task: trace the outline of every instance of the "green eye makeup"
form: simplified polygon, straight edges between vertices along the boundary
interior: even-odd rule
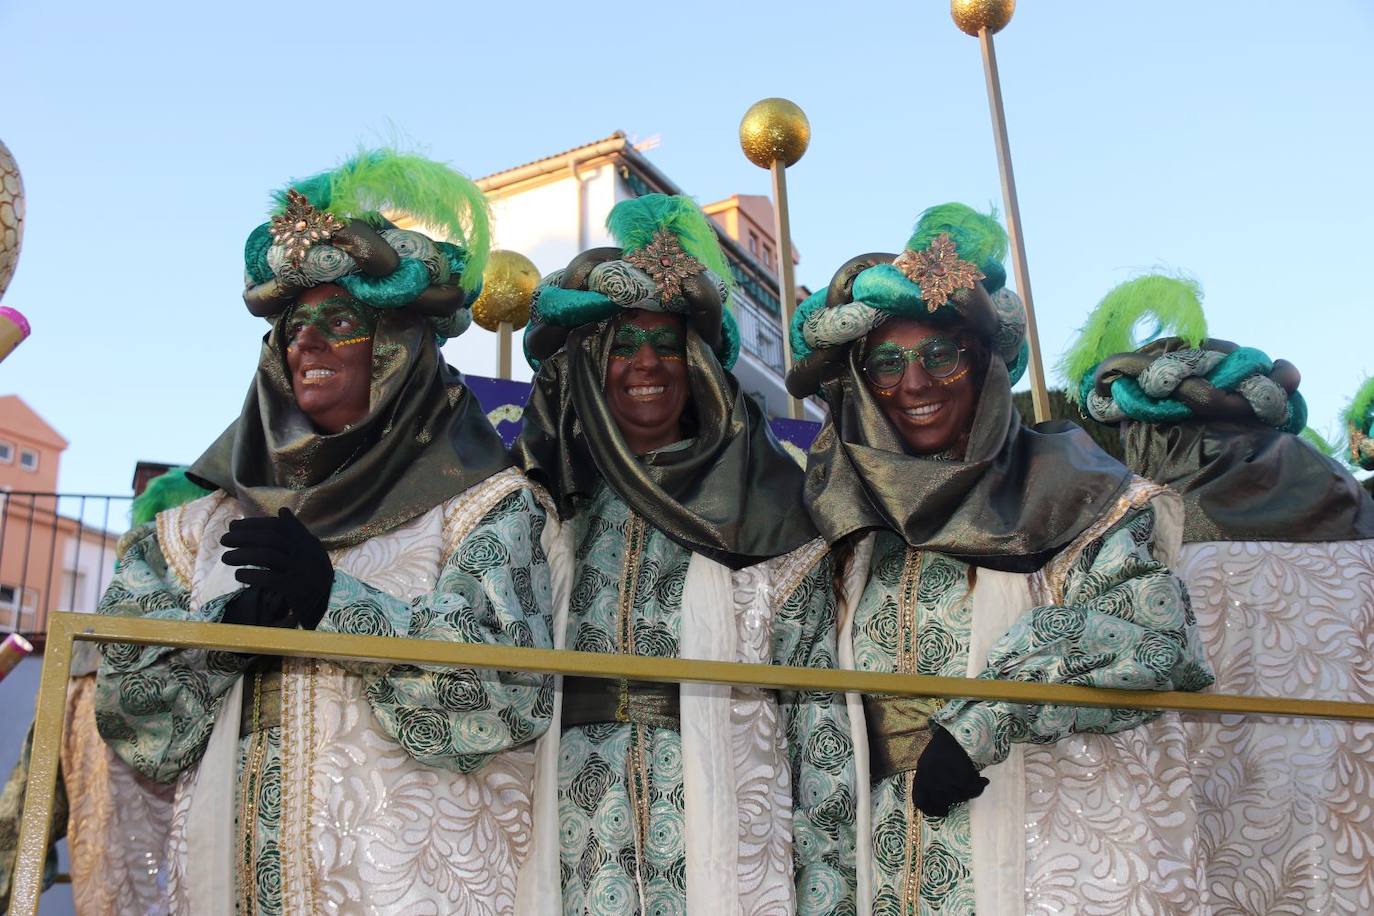
[[[685,354],[685,344],[682,333],[678,329],[671,327],[658,327],[650,329],[644,329],[631,324],[626,324],[617,329],[612,345],[610,354],[613,359],[632,359],[644,344],[649,344],[660,359],[682,359]]]
[[[353,300],[340,296],[333,296],[319,302],[296,306],[286,327],[286,336],[288,347],[295,346],[300,333],[308,326],[316,328],[331,347],[340,347],[364,342],[371,339],[375,331],[375,320]]]

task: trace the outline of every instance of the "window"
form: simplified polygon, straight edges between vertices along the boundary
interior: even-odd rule
[[[0,463],[12,463],[14,455],[14,448],[12,444],[8,442],[0,441]]]
[[[751,231],[749,234],[749,250],[752,255],[757,256],[759,252],[759,238],[757,234]]]
[[[766,267],[772,269],[774,265],[773,253],[771,247],[765,244],[763,248],[763,259]]]
[[[39,457],[37,452],[29,449],[21,449],[19,462],[20,466],[23,470],[32,472],[38,470]]]

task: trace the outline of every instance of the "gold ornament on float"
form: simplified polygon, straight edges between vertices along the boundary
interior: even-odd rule
[[[801,159],[808,147],[811,133],[809,121],[801,108],[789,100],[780,98],[767,98],[755,103],[746,112],[740,124],[739,132],[740,144],[746,158],[761,168],[770,168],[776,160],[788,168]]]
[[[2,296],[14,273],[19,255],[22,239],[25,204],[22,181],[17,164],[6,146],[0,141],[0,296]]]
[[[488,331],[497,331],[503,322],[509,323],[512,329],[522,329],[529,319],[531,302],[540,278],[537,268],[528,258],[518,252],[502,250],[492,250],[483,275],[483,289],[471,309],[474,322]]]
[[[966,34],[977,37],[981,29],[986,28],[989,34],[994,34],[1006,26],[1012,17],[1015,9],[1015,0],[951,0],[951,15],[957,27]]]

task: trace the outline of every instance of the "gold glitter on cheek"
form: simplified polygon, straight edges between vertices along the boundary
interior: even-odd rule
[[[370,335],[365,335],[333,342],[331,342],[331,347],[336,348],[340,348],[368,342],[372,339]]]

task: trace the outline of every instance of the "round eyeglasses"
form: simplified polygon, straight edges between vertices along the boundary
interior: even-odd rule
[[[902,381],[908,364],[912,362],[919,362],[926,373],[933,379],[945,379],[958,372],[965,349],[949,338],[934,337],[929,338],[912,348],[903,347],[891,341],[884,341],[866,355],[862,368],[866,378],[876,387],[882,389],[893,389]]]

